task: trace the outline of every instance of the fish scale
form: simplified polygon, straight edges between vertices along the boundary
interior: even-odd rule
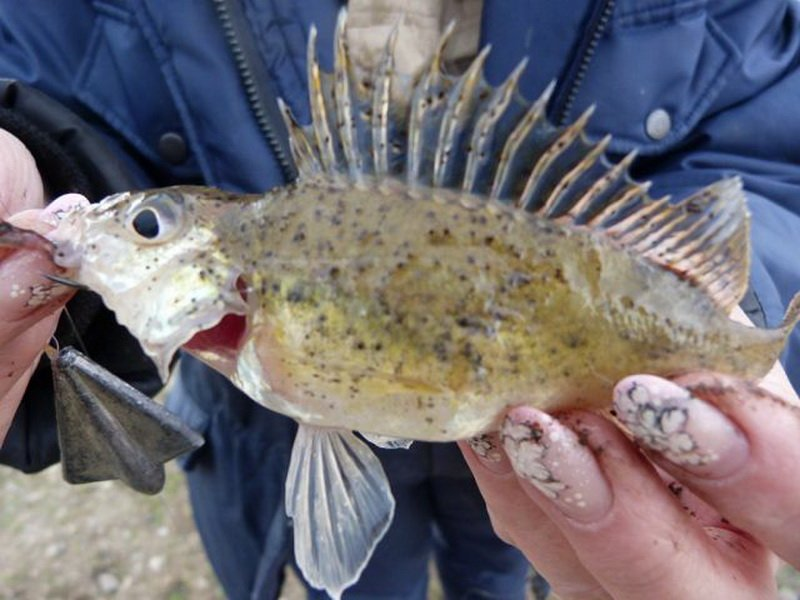
[[[257,402],[300,421],[287,476],[286,503],[294,524],[295,557],[307,581],[335,597],[356,580],[392,519],[394,504],[384,473],[369,447],[352,430],[381,447],[408,447],[402,439],[454,440],[492,430],[508,406],[525,403],[547,410],[608,405],[613,384],[626,375],[644,372],[670,376],[693,370],[711,370],[754,380],[767,373],[800,315],[800,299],[794,297],[779,328],[755,330],[727,318],[746,290],[749,264],[749,220],[740,179],[722,180],[682,200],[650,197],[647,185],[628,176],[634,153],[613,164],[603,154],[610,138],[593,141],[584,134],[591,108],[569,126],[555,126],[545,118],[553,85],[529,103],[516,90],[523,63],[496,89],[482,79],[485,49],[462,75],[446,75],[442,55],[453,27],[447,28],[434,55],[413,79],[394,72],[395,31],[371,72],[352,62],[346,42],[346,11],[337,23],[335,73],[324,73],[316,59],[316,31],[309,35],[308,72],[312,124],[300,126],[281,102],[299,178],[294,184],[261,194],[239,195],[203,187],[177,187],[120,194],[66,215],[52,235],[56,260],[75,281],[98,292],[164,373],[180,346],[221,372]]]

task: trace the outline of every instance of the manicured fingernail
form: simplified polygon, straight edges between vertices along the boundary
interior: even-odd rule
[[[32,311],[61,297],[70,292],[68,288],[49,281],[42,277],[33,257],[19,252],[4,260],[0,267],[0,304],[4,307],[3,316],[10,320],[23,317],[26,313]]]
[[[486,433],[472,437],[467,440],[473,452],[487,469],[495,473],[500,474],[506,473],[510,471],[511,467],[509,462],[502,450],[501,445],[500,438],[497,433]]]
[[[72,212],[80,209],[89,204],[85,196],[75,193],[70,193],[61,196],[53,200],[43,211],[46,216],[50,218],[55,226],[67,215]]]
[[[644,447],[658,453],[691,473],[705,477],[720,478],[731,474],[746,461],[749,451],[748,443],[744,435],[729,419],[713,406],[692,396],[687,390],[670,381],[650,375],[637,375],[621,380],[615,388],[614,403],[618,419]]]
[[[520,407],[510,411],[502,428],[503,446],[517,474],[529,482],[556,505],[567,516],[582,523],[596,521],[606,514],[612,505],[612,492],[591,450],[581,442],[576,433],[545,413],[526,407]]]

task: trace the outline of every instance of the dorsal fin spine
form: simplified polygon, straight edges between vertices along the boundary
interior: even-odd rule
[[[490,193],[490,198],[500,200],[510,193],[512,182],[510,181],[512,164],[521,146],[530,131],[544,118],[546,109],[555,87],[555,82],[551,82],[537,100],[533,103],[509,136],[502,150],[497,170]]]
[[[610,168],[604,175],[597,179],[581,197],[577,199],[574,206],[570,209],[569,213],[577,223],[589,222],[592,216],[590,212],[596,200],[600,197],[620,181],[626,177],[628,167],[633,161],[636,155],[635,150],[627,155],[621,160]]]
[[[306,134],[296,121],[289,108],[281,98],[278,98],[279,109],[289,134],[290,142],[290,147],[293,159],[298,170],[298,180],[305,180],[311,179],[318,175],[322,169],[321,163],[315,145],[310,142]]]
[[[500,118],[504,114],[516,91],[520,77],[527,66],[528,60],[526,56],[515,68],[506,80],[494,93],[491,100],[477,121],[472,136],[462,188],[465,191],[471,193],[475,191],[479,169],[493,159],[489,155],[492,145],[494,131]]]
[[[445,81],[442,71],[442,57],[447,44],[455,28],[455,21],[450,21],[441,37],[438,45],[412,95],[409,122],[407,165],[407,182],[412,187],[422,184],[421,177],[422,165],[426,158],[425,137],[425,132],[431,112],[439,101],[438,93],[434,93]],[[445,91],[439,90],[443,95]]]
[[[574,185],[581,175],[602,158],[611,140],[611,136],[606,134],[590,151],[587,155],[560,180],[542,206],[539,213],[547,217],[553,217],[558,216],[553,212],[557,207],[562,196]]]
[[[583,132],[588,121],[596,108],[592,104],[574,123],[570,124],[539,158],[529,176],[522,193],[518,199],[517,206],[528,211],[536,209],[535,203],[537,199],[535,193],[546,171],[554,162]]]
[[[309,34],[307,53],[307,63],[309,86],[310,105],[312,117],[312,124],[323,168],[329,174],[334,174],[336,167],[336,161],[332,135],[330,130],[324,93],[322,86],[322,80],[316,51],[317,31],[316,27],[312,25]]]
[[[372,122],[373,157],[376,176],[389,175],[389,116],[391,97],[392,76],[394,71],[394,49],[400,28],[396,24],[390,35],[373,79]]]
[[[465,123],[472,115],[475,102],[475,95],[482,81],[483,66],[491,47],[487,45],[478,55],[453,89],[440,127],[439,139],[434,160],[434,175],[433,179],[434,187],[443,187],[448,184],[448,174],[455,162],[460,159],[456,155],[459,134],[464,129]]]
[[[363,155],[356,142],[355,133],[355,116],[352,103],[351,83],[349,53],[347,46],[346,31],[347,14],[345,10],[340,10],[337,20],[335,40],[336,45],[335,64],[335,97],[337,118],[336,123],[340,139],[351,178],[359,181],[363,175],[362,159]]]

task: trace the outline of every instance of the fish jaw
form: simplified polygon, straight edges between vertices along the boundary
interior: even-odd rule
[[[136,195],[124,193],[66,215],[49,238],[55,245],[55,263],[68,270],[69,277],[98,293],[120,323],[130,330],[156,365],[162,378],[166,379],[171,361],[178,349],[201,333],[210,331],[224,323],[228,315],[247,315],[248,307],[236,285],[240,274],[218,250],[217,240],[211,228],[188,224],[169,242],[161,244],[145,244],[126,228],[124,214],[136,200]],[[208,336],[195,339],[194,351],[214,354],[220,368],[224,368],[234,350],[216,342],[209,349]]]

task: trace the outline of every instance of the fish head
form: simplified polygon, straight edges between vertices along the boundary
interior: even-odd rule
[[[120,322],[134,335],[165,377],[172,358],[179,347],[197,338],[196,352],[211,351],[210,358],[222,363],[230,362],[237,343],[236,339],[208,333],[223,322],[229,327],[232,321],[225,317],[246,314],[247,305],[237,285],[240,274],[227,255],[221,242],[218,225],[222,213],[230,209],[221,192],[207,188],[177,187],[115,194],[96,204],[78,208],[64,215],[55,231],[49,236],[56,246],[55,262],[66,269],[72,279],[98,293]],[[224,371],[226,364],[216,365]]]

